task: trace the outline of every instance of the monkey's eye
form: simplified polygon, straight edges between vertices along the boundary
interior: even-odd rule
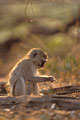
[[[38,53],[34,53],[33,56],[33,58],[35,58],[37,54]]]
[[[43,58],[45,58],[46,60],[47,57],[44,53]]]

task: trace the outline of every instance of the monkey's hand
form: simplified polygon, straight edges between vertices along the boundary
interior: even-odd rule
[[[54,76],[50,76],[48,79],[52,82],[56,81],[55,80],[55,77]]]

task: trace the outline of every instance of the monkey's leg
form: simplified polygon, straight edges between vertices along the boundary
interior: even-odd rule
[[[33,94],[35,95],[39,95],[39,87],[37,83],[33,83]]]
[[[33,83],[32,82],[28,82],[27,84],[26,82],[26,93],[27,95],[31,95],[33,92]]]
[[[13,93],[12,94],[13,96],[17,96],[26,95],[26,84],[24,80],[25,79],[20,79],[16,81],[13,88]]]

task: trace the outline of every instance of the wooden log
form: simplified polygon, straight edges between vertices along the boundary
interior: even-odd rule
[[[26,103],[25,106],[30,108],[33,109],[36,107],[40,109],[40,108],[44,108],[48,107],[51,108],[52,104],[54,104],[60,108],[58,109],[71,110],[80,110],[80,99],[78,98],[70,97],[55,95],[51,95],[53,96],[23,96],[17,97],[3,96],[0,97],[0,106],[9,106],[10,105],[11,106],[20,104],[25,103]]]

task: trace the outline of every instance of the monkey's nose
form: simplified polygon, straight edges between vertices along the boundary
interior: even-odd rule
[[[44,63],[48,60],[42,60],[42,63]]]

